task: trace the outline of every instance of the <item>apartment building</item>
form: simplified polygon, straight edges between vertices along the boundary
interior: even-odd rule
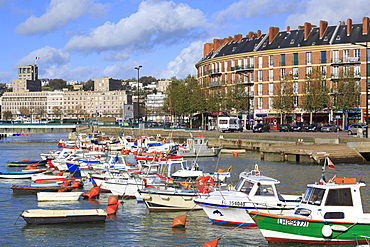
[[[110,91],[106,91],[102,89],[112,89],[117,88],[116,81],[111,82],[115,85],[108,85],[112,78],[104,78],[102,79],[95,79],[95,85],[100,85],[93,91],[85,91],[81,90],[75,91],[30,91],[22,84],[17,80],[13,80],[13,92],[5,92],[1,98],[2,111],[1,112],[1,117],[3,120],[4,112],[10,111],[14,117],[18,116],[21,112],[21,108],[27,108],[31,114],[35,116],[52,118],[67,117],[76,117],[82,119],[98,115],[101,117],[122,117],[123,108],[125,104],[132,104],[132,97],[130,92],[114,90]],[[31,66],[37,73],[37,65]],[[37,84],[39,82],[30,80],[29,82]],[[14,87],[14,84],[23,85]],[[100,86],[102,82],[105,86]],[[37,78],[36,74],[33,78]],[[25,66],[19,66],[22,68]],[[23,69],[18,71],[23,71]]]
[[[326,21],[320,21],[319,27],[308,22],[294,30],[289,27],[282,31],[277,27],[270,27],[268,33],[264,34],[260,31],[250,32],[244,37],[240,34],[223,39],[214,39],[213,43],[205,43],[203,57],[196,65],[198,80],[203,89],[209,93],[225,92],[239,84],[245,85],[245,89],[248,93],[251,102],[250,117],[255,121],[261,121],[272,124],[281,123],[280,115],[278,110],[273,108],[273,98],[278,94],[274,90],[287,74],[291,74],[294,79],[294,108],[291,121],[309,121],[309,114],[300,108],[301,97],[306,94],[307,76],[311,74],[314,69],[318,69],[325,75],[323,79],[330,91],[336,82],[340,71],[352,70],[361,88],[360,105],[345,113],[339,109],[328,109],[315,113],[317,119],[323,122],[334,122],[338,124],[343,124],[344,114],[348,115],[347,122],[365,122],[368,102],[367,82],[369,69],[368,60],[368,41],[370,41],[369,26],[369,17],[364,17],[361,24],[353,24],[351,19],[330,27]]]

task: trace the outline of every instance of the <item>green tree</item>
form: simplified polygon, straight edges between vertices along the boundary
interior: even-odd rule
[[[360,88],[359,81],[355,77],[353,71],[343,71],[345,70],[339,72],[339,76],[337,81],[333,83],[333,90],[332,88],[333,96],[333,107],[337,109],[342,109],[344,113],[353,108],[358,108],[360,104]],[[346,124],[346,121],[342,122]]]
[[[293,79],[292,75],[287,75],[278,83],[274,85],[274,92],[276,92],[274,97],[273,98],[273,108],[278,110],[280,112],[281,116],[281,124],[286,122],[286,115],[292,112],[293,112],[294,108],[293,87]]]
[[[324,73],[318,69],[314,69],[311,74],[307,75],[308,79],[306,82],[306,88],[305,86],[306,93],[302,97],[302,102],[299,106],[310,113],[310,123],[314,122],[313,121],[313,114],[326,108],[330,107],[330,99]]]
[[[83,90],[85,91],[94,90],[94,80],[89,79],[89,80],[81,84],[83,84]]]
[[[50,87],[51,91],[58,90],[62,90],[63,88],[67,88],[67,82],[65,80],[61,79],[51,79],[49,82],[49,89]]]

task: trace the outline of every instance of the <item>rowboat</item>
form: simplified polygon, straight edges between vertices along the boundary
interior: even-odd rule
[[[73,189],[77,189],[75,187],[67,186],[68,187],[61,186],[47,187],[43,187],[25,186],[20,186],[14,185],[10,187],[12,190],[14,194],[36,194],[39,192],[58,192],[59,190],[72,191]]]
[[[21,171],[16,171],[0,172],[0,179],[30,179],[34,174],[41,173],[46,170],[25,170]]]
[[[95,222],[103,222],[106,220],[107,214],[103,209],[95,209],[73,210],[55,210],[33,209],[28,209],[30,210],[25,210],[21,213],[21,217],[29,224],[49,224],[70,223],[74,223]]]
[[[81,196],[84,192],[38,192],[37,194],[37,198],[39,202],[52,201],[75,201],[79,200]]]
[[[245,213],[246,210],[256,210],[266,212],[292,212],[301,199],[299,195],[283,195],[279,194],[276,185],[280,183],[280,181],[270,177],[262,176],[256,164],[253,170],[249,172],[244,171],[240,173],[238,182],[236,187],[229,186],[223,190],[212,191],[206,196],[195,199],[194,202],[201,207],[202,207],[212,223],[221,224],[248,225],[255,225],[255,223],[248,214]]]
[[[289,243],[332,244],[347,244],[366,243],[366,239],[357,239],[358,235],[370,232],[370,213],[364,213],[361,199],[360,188],[366,185],[363,181],[357,182],[355,178],[336,178],[334,177],[326,183],[324,179],[314,184],[308,184],[306,191],[301,202],[291,214],[276,214],[254,211],[249,212],[250,216],[254,219],[262,234],[268,242]]]

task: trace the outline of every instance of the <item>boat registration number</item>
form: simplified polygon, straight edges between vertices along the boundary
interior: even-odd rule
[[[288,219],[278,219],[278,224],[284,225],[295,226],[304,227],[308,227],[310,222],[306,221],[290,220]]]
[[[232,206],[244,207],[246,203],[247,202],[237,201],[222,201],[222,203],[223,205]]]

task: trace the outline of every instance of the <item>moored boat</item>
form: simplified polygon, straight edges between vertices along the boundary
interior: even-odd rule
[[[266,212],[292,212],[301,199],[299,195],[283,195],[279,194],[276,185],[281,182],[271,177],[263,176],[258,169],[258,165],[255,165],[254,169],[249,172],[244,171],[239,176],[239,181],[235,188],[231,187],[230,186],[223,190],[212,191],[206,196],[196,198],[194,202],[201,207],[202,207],[212,223],[223,224],[246,225],[255,225],[255,223],[248,214],[245,213],[245,210],[256,210]]]
[[[70,186],[62,186],[44,187],[25,186],[20,186],[14,185],[10,187],[12,190],[14,194],[36,194],[39,192],[58,192],[59,190],[70,191],[77,188]]]
[[[34,174],[41,173],[46,170],[24,170],[22,171],[14,171],[4,172],[0,172],[0,179],[30,179]]]
[[[356,234],[370,232],[370,214],[363,212],[360,190],[365,184],[363,181],[357,182],[355,178],[333,178],[327,183],[323,180],[314,184],[308,184],[301,203],[296,207],[293,213],[287,214],[276,214],[254,211],[249,212],[249,213],[260,229],[262,234],[268,242],[289,243],[332,244],[347,244],[366,243],[366,239],[358,240]]]
[[[79,200],[81,196],[84,192],[38,192],[37,194],[37,198],[39,202],[54,201],[75,201]]]
[[[107,214],[103,209],[94,209],[72,210],[55,210],[33,209],[28,209],[30,210],[25,210],[21,213],[21,217],[29,224],[49,224],[70,223],[74,223],[95,222],[103,222],[106,220]]]

